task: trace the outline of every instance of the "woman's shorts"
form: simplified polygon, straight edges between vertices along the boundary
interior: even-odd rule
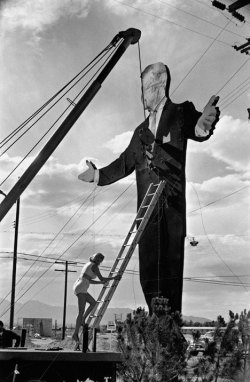
[[[80,278],[74,283],[73,288],[74,294],[76,295],[80,293],[87,293],[88,288],[90,283],[88,279],[84,278]]]

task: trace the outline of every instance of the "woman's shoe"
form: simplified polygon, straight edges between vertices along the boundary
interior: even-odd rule
[[[80,347],[80,343],[78,342],[76,342],[74,349],[74,351],[80,351],[81,350]]]

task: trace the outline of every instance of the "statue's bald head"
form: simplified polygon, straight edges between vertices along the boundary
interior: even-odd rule
[[[164,96],[169,97],[169,90],[171,78],[169,68],[161,62],[159,62],[147,66],[142,73],[142,87],[144,99],[145,108],[152,109],[157,106],[157,104]]]

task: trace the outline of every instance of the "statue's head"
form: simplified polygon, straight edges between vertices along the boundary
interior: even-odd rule
[[[149,65],[145,68],[141,75],[142,81],[142,100],[144,104],[145,109],[154,110],[162,99],[163,99],[165,95],[169,99],[169,90],[171,78],[169,68],[160,62]]]

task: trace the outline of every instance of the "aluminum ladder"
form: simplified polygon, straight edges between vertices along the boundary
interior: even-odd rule
[[[166,183],[165,181],[160,181],[160,183],[156,184],[151,183],[146,193],[136,216],[113,265],[111,269],[108,277],[112,277],[115,274],[122,276],[125,270],[146,226]],[[108,306],[111,299],[115,292],[120,280],[111,280],[104,285],[97,299],[97,303],[86,322],[90,329],[88,340],[90,344],[93,336],[93,329],[98,327]]]

